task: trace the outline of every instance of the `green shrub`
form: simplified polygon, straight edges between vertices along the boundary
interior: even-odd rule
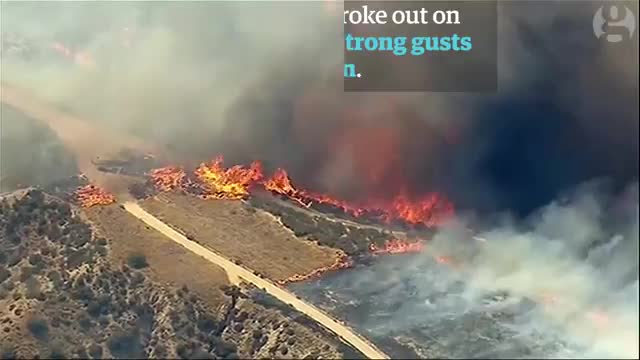
[[[132,331],[123,332],[114,334],[108,339],[107,344],[112,355],[118,358],[137,358],[143,356],[143,349],[141,348],[140,341],[138,334]]]
[[[30,318],[27,323],[27,326],[29,330],[34,337],[39,340],[43,340],[43,341],[48,339],[49,332],[49,328],[48,323],[44,319],[37,317]]]
[[[14,348],[10,345],[12,347],[5,348],[1,351],[0,355],[0,359],[7,360],[17,359],[17,354]]]
[[[149,265],[146,260],[146,257],[142,254],[133,254],[128,257],[127,264],[131,267],[135,269],[142,269],[148,267]]]
[[[103,352],[103,350],[101,346],[97,344],[94,344],[89,347],[89,353],[92,358],[97,359],[102,358]]]
[[[11,272],[7,270],[4,266],[0,266],[0,283],[2,283],[6,280],[11,276]]]

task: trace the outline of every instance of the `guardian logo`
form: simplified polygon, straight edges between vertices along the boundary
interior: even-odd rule
[[[627,6],[606,5],[600,7],[596,12],[593,19],[593,28],[595,36],[599,39],[603,37],[609,42],[616,43],[631,39],[633,37],[636,27],[636,20],[632,11]]]

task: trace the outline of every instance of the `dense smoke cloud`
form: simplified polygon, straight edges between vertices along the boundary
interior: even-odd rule
[[[563,201],[556,201],[541,209],[524,224],[514,223],[493,228],[480,235],[487,240],[473,259],[462,260],[472,268],[469,281],[472,286],[481,289],[506,290],[513,294],[550,302],[541,315],[550,318],[552,324],[561,325],[566,331],[564,337],[583,346],[582,355],[632,358],[638,356],[638,228],[638,188],[636,184],[626,189],[623,196],[612,197],[604,192],[601,184],[590,183],[582,186]],[[455,237],[443,231],[436,240],[433,248],[436,253],[458,254],[465,253],[455,246]]]
[[[95,119],[160,142],[187,161],[196,162],[223,152],[230,161],[264,160],[268,167],[285,166],[300,184],[350,197],[392,196],[401,189],[411,192],[444,191],[461,207],[489,210],[512,209],[524,214],[580,182],[599,177],[611,177],[621,187],[638,176],[637,50],[637,37],[620,52],[594,39],[590,21],[595,7],[588,4],[557,3],[552,9],[529,2],[500,3],[499,59],[500,91],[495,95],[447,94],[346,94],[341,91],[340,65],[342,53],[340,19],[324,11],[322,2],[205,2],[31,3],[3,3],[2,33],[17,32],[42,45],[55,40],[92,55],[96,63],[95,69],[51,64],[51,57],[26,64],[3,59],[3,82],[26,83],[51,99]]]
[[[14,34],[25,38],[26,45],[44,53],[27,62],[4,56],[2,82],[27,85],[41,95],[96,120],[172,146],[181,152],[207,158],[224,147],[220,142],[236,135],[225,132],[225,125],[233,121],[226,113],[234,101],[248,92],[262,99],[272,99],[293,94],[282,94],[276,89],[257,87],[258,82],[274,79],[288,83],[288,75],[299,79],[310,53],[320,54],[324,45],[316,39],[327,36],[325,29],[333,29],[337,36],[341,28],[322,24],[328,20],[317,16],[319,7],[293,3],[287,4],[212,2],[91,2],[55,3],[14,2],[2,4],[2,36]],[[96,66],[72,66],[49,49],[49,44],[58,42],[74,51],[90,54]],[[338,38],[333,42],[337,48],[340,44]]]
[[[330,18],[320,3],[200,2],[2,2],[2,37],[12,33],[22,35],[29,47],[45,49],[54,41],[91,54],[96,67],[72,66],[49,52],[26,61],[2,55],[2,82],[28,87],[41,96],[95,120],[161,143],[188,164],[222,153],[231,161],[265,160],[267,167],[284,166],[301,184],[347,197],[391,195],[400,188],[416,193],[441,190],[459,207],[464,222],[484,231],[488,242],[476,253],[460,245],[455,226],[439,234],[430,249],[460,256],[475,269],[470,276],[471,288],[504,290],[533,299],[548,291],[569,302],[523,321],[519,331],[530,330],[536,319],[552,319],[582,342],[592,344],[581,353],[627,356],[637,354],[638,248],[638,200],[637,185],[638,173],[638,35],[629,44],[616,48],[594,40],[590,22],[596,7],[585,2],[508,2],[500,4],[499,59],[500,91],[496,94],[343,94],[340,72],[342,58],[340,17]],[[410,274],[418,292],[411,297],[391,292],[383,296],[402,299],[399,315],[379,329],[392,330],[431,320],[422,305],[438,286],[428,272],[421,269],[423,259],[394,271],[370,270],[370,277],[358,276],[357,283],[382,292],[381,285],[393,290]],[[580,315],[600,307],[607,309],[613,328],[599,333],[593,322]],[[594,185],[579,187],[585,180],[602,179],[610,187],[607,192]],[[487,218],[487,213],[509,210],[512,218]],[[476,217],[466,217],[465,209],[476,209]],[[470,301],[481,295],[470,292]]]
[[[420,255],[383,258],[377,265],[345,272],[309,285],[300,285],[299,292],[333,308],[376,339],[408,339],[423,357],[486,358],[638,358],[638,300],[638,257],[639,221],[638,184],[631,185],[619,196],[613,195],[602,182],[590,182],[537,210],[523,221],[505,215],[500,222],[479,232],[477,241],[470,240],[465,226],[468,219],[462,216],[440,232]]]

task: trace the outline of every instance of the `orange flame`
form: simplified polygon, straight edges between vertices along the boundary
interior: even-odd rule
[[[195,174],[209,192],[201,197],[208,199],[243,199],[249,196],[249,187],[253,184],[261,180],[263,176],[261,162],[254,161],[248,169],[238,164],[228,169],[222,168],[223,156],[219,156],[208,165],[203,163],[195,170]]]
[[[312,204],[309,202],[305,202],[305,196],[294,188],[289,177],[287,173],[284,169],[278,168],[273,175],[273,176],[263,183],[266,190],[289,197],[291,199],[297,202],[304,207],[308,207]]]
[[[98,205],[108,205],[116,202],[115,198],[112,194],[108,193],[104,190],[94,185],[87,185],[77,189],[75,192],[75,197],[78,202],[80,206],[86,208]]]
[[[161,168],[152,170],[149,174],[151,182],[157,190],[162,192],[166,192],[177,189],[181,187],[186,174],[182,168],[171,166]]]
[[[411,242],[403,240],[397,239],[393,239],[385,242],[384,247],[380,248],[374,244],[370,244],[369,248],[371,253],[378,255],[381,254],[395,254],[414,253],[418,253],[424,251],[424,244],[421,242]]]
[[[403,194],[397,196],[389,202],[365,205],[360,206],[325,195],[302,190],[297,190],[293,185],[288,175],[284,169],[277,169],[273,176],[264,183],[266,189],[272,192],[284,195],[307,207],[314,203],[331,205],[345,212],[357,217],[367,214],[382,214],[381,219],[388,223],[396,220],[400,220],[413,225],[422,224],[429,227],[436,226],[445,221],[453,215],[454,211],[452,204],[438,194],[432,193],[413,201]]]
[[[251,187],[255,185],[261,185],[270,192],[281,195],[305,207],[309,207],[313,204],[320,204],[329,205],[353,216],[357,217],[369,215],[388,223],[399,220],[412,225],[437,226],[452,216],[454,211],[452,204],[438,194],[434,193],[425,195],[415,200],[402,193],[388,201],[373,201],[363,204],[359,204],[338,199],[325,194],[317,193],[295,187],[285,169],[277,169],[270,178],[263,180],[263,170],[260,162],[254,161],[248,168],[240,165],[236,165],[228,169],[223,167],[223,159],[220,155],[208,164],[201,164],[194,172],[204,192],[201,197],[207,199],[244,199],[249,197]],[[168,191],[194,184],[187,181],[184,171],[174,166],[155,170],[150,173],[151,181],[159,191]]]
[[[401,219],[410,224],[423,224],[429,227],[438,225],[452,217],[454,212],[453,205],[436,193],[430,193],[414,201],[410,200],[406,195],[402,194],[394,198],[391,204],[390,209],[386,211],[385,216],[388,222],[397,219]]]
[[[352,267],[353,263],[346,254],[342,253],[338,253],[335,261],[332,265],[325,267],[318,268],[307,274],[296,274],[284,280],[281,280],[277,282],[279,286],[284,286],[290,283],[304,281],[311,279],[318,278],[324,274],[331,271],[335,271]]]

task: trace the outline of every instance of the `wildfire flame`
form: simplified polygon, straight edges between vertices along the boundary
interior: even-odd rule
[[[425,243],[420,239],[412,241],[397,239],[386,240],[383,247],[379,247],[372,243],[369,246],[370,253],[374,255],[390,255],[401,254],[422,253],[426,248]],[[438,264],[444,265],[460,271],[462,268],[461,264],[453,259],[452,257],[444,255],[432,254],[431,255]]]
[[[335,261],[332,265],[325,267],[318,268],[307,274],[296,274],[284,280],[277,281],[279,286],[284,286],[290,283],[304,281],[311,279],[318,278],[324,274],[331,271],[335,271],[352,267],[353,263],[346,254],[342,253],[338,253]]]
[[[149,174],[150,180],[151,182],[158,191],[166,192],[171,191],[177,189],[181,187],[185,178],[186,174],[182,168],[171,166],[161,168],[152,170]]]
[[[260,185],[270,192],[281,195],[305,207],[309,207],[314,204],[322,204],[332,206],[356,217],[367,215],[388,223],[399,220],[412,225],[424,225],[428,227],[436,226],[452,216],[454,211],[452,204],[437,193],[428,194],[414,200],[410,199],[406,194],[402,193],[388,201],[374,201],[364,204],[358,204],[338,199],[325,194],[317,193],[295,187],[285,169],[277,169],[270,178],[265,179],[261,163],[255,160],[249,167],[237,165],[227,169],[223,167],[223,159],[220,155],[208,164],[203,163],[193,172],[205,193],[198,195],[206,199],[244,199],[250,196],[251,186]],[[167,167],[155,170],[150,173],[151,181],[158,191],[169,191],[180,188],[185,189],[193,185],[186,178],[184,171],[175,167]]]
[[[427,226],[433,226],[438,224],[453,212],[453,206],[436,194],[428,195],[413,203],[406,195],[398,196],[385,205],[371,206],[359,206],[330,196],[296,188],[285,169],[277,168],[271,177],[265,178],[261,163],[255,160],[249,167],[238,165],[226,169],[223,165],[223,157],[219,156],[209,163],[203,163],[194,170],[195,177],[190,177],[181,167],[169,166],[149,171],[150,182],[158,191],[166,192],[178,189],[188,191],[197,189],[197,196],[206,199],[228,199],[237,200],[249,197],[252,187],[259,185],[269,192],[283,196],[305,207],[309,207],[314,204],[330,205],[354,216],[373,215],[384,221],[402,220],[411,224],[423,224]],[[339,253],[334,263],[330,266],[319,268],[307,274],[298,274],[277,283],[283,286],[289,283],[303,281],[318,277],[327,272],[351,267],[353,263],[345,253]],[[410,242],[396,239],[386,242],[383,249],[371,244],[370,250],[375,254],[395,254],[422,251],[424,244],[420,242]]]
[[[394,254],[417,253],[424,251],[424,244],[421,242],[409,242],[405,240],[396,239],[386,240],[383,247],[378,247],[374,244],[370,244],[369,248],[370,252],[377,255],[382,254]]]
[[[116,202],[115,197],[111,194],[100,188],[94,185],[87,185],[77,189],[74,194],[77,201],[82,207],[86,208],[98,205],[108,205]]]
[[[315,203],[331,205],[356,217],[365,215],[377,214],[380,219],[386,221],[402,220],[410,224],[423,224],[427,226],[436,226],[454,214],[453,206],[438,194],[429,194],[417,199],[412,199],[402,193],[386,203],[380,202],[361,206],[326,195],[296,188],[285,169],[277,169],[270,178],[265,179],[261,163],[256,161],[248,167],[237,165],[227,169],[223,167],[223,157],[218,157],[207,164],[203,163],[194,172],[196,179],[201,184],[195,184],[182,168],[171,166],[153,170],[149,173],[150,181],[158,191],[166,192],[178,189],[188,190],[194,187],[205,192],[197,195],[206,199],[243,199],[248,197],[253,186],[260,185],[266,190],[283,196],[305,207],[309,207]],[[370,243],[369,250],[373,255],[418,253],[426,250],[423,242],[398,239],[390,239],[381,247]],[[319,277],[327,272],[349,268],[354,264],[345,253],[339,253],[334,263],[330,266],[319,268],[307,274],[298,274],[283,280],[278,281],[278,285],[284,286],[290,283],[308,280]],[[113,197],[90,185],[78,191],[80,201],[85,206],[92,206],[98,204],[108,204],[116,201]],[[586,319],[600,328],[608,328],[611,320],[605,311],[594,310],[584,313]],[[563,300],[551,292],[540,292],[537,300],[544,305],[553,307],[562,306]],[[450,257],[438,254],[434,259],[439,263],[460,270],[460,265]],[[487,241],[477,237],[479,241]]]
[[[276,170],[271,178],[264,182],[264,186],[266,190],[279,194],[284,195],[297,202],[301,205],[308,208],[311,204],[309,201],[305,202],[305,196],[295,189],[292,184],[290,179],[288,175],[284,169],[280,168]]]
[[[263,178],[262,165],[256,161],[251,164],[249,168],[237,165],[227,169],[222,168],[223,156],[219,156],[209,164],[202,164],[194,171],[197,177],[209,191],[203,198],[212,199],[242,199],[248,197],[249,193],[249,187]]]
[[[390,201],[371,204],[358,205],[322,194],[318,194],[304,190],[299,190],[294,187],[285,169],[277,169],[273,176],[264,183],[266,190],[286,196],[307,207],[314,203],[327,204],[340,209],[345,212],[357,217],[367,214],[378,214],[381,219],[388,223],[396,220],[400,220],[413,225],[422,224],[429,227],[436,226],[452,216],[454,211],[451,203],[444,199],[438,194],[432,193],[415,200],[411,200],[404,193],[395,197]]]

